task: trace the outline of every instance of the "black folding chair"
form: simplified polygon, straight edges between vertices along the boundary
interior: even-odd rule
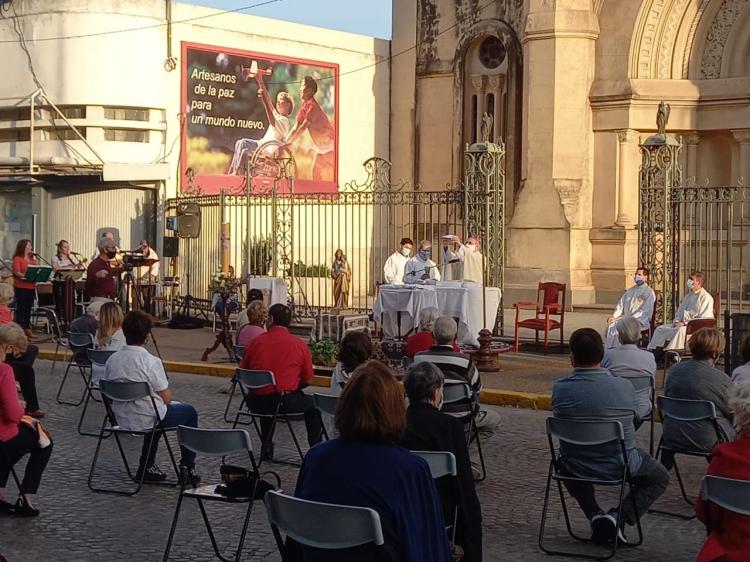
[[[411,451],[413,454],[422,458],[427,462],[432,476],[434,480],[448,476],[452,477],[455,491],[453,515],[451,519],[451,524],[446,526],[446,531],[450,528],[449,537],[452,544],[455,544],[458,514],[458,501],[457,464],[454,454],[450,452],[440,451]]]
[[[111,350],[101,350],[87,349],[87,357],[91,365],[85,397],[82,410],[77,429],[78,433],[83,436],[89,436],[98,437],[100,433],[95,433],[83,431],[82,428],[90,399],[99,402],[99,400],[93,394],[94,391],[98,391],[98,385],[92,381],[94,369],[99,368],[104,369],[106,362],[117,351]]]
[[[293,440],[301,462],[305,458],[291,422],[304,420],[304,414],[297,412],[287,412],[281,411],[281,395],[277,389],[273,373],[269,371],[250,370],[237,368],[235,377],[242,394],[242,400],[235,416],[233,428],[242,423],[241,418],[250,417],[250,424],[254,427],[262,446],[265,446],[260,426],[257,419],[271,419],[271,426],[269,433],[271,441],[278,421],[285,422]],[[260,389],[265,389],[272,388],[272,394],[276,399],[276,406],[273,413],[268,414],[253,412],[249,406],[249,399],[251,394]],[[299,463],[275,460],[275,462],[298,465]],[[248,407],[246,412],[242,407]],[[263,463],[261,458],[259,464]]]
[[[657,407],[660,412],[663,424],[669,419],[676,423],[680,423],[706,421],[712,425],[716,435],[716,444],[729,440],[718,423],[715,405],[709,401],[681,399],[657,396]],[[683,500],[693,509],[695,503],[694,499],[688,498],[682,477],[678,467],[677,455],[683,455],[704,458],[708,464],[711,459],[711,452],[692,449],[665,442],[663,433],[657,448],[656,458],[660,459],[664,451],[670,452],[674,457],[674,471],[679,484]],[[662,510],[650,509],[649,512],[676,517],[686,520],[694,519],[696,516],[693,510],[688,515]]]
[[[707,475],[701,480],[701,498],[704,508],[706,529],[709,534],[712,530],[712,518],[710,513],[714,506],[745,516],[750,516],[750,481]]]
[[[318,393],[313,393],[313,403],[320,416],[322,431],[325,440],[329,440],[329,435],[324,422],[323,421],[323,413],[334,417],[339,397],[334,395],[330,395]]]
[[[654,456],[655,426],[655,418],[654,414],[655,408],[655,376],[643,375],[642,376],[626,377],[622,377],[630,382],[634,388],[636,395],[644,394],[648,393],[651,405],[650,414],[639,419],[644,422],[648,421],[650,425],[649,446],[649,455]]]
[[[237,383],[235,374],[233,375],[230,381],[231,382],[231,386],[227,403],[224,413],[223,417],[224,421],[231,424],[233,420],[228,417],[230,408],[235,395]],[[233,345],[233,351],[235,359],[238,365],[241,361],[244,353],[245,346]]]
[[[95,348],[95,341],[94,336],[89,333],[79,333],[71,332],[67,340],[68,348],[72,353],[57,392],[56,401],[60,404],[78,406],[82,404],[88,391],[89,380],[86,371],[92,366],[86,355],[87,350]],[[83,382],[84,386],[79,402],[64,401],[60,398],[71,367],[76,367]]]
[[[144,482],[145,472],[146,467],[142,467],[140,475],[133,473],[128,462],[120,437],[121,434],[130,435],[140,435],[147,439],[149,447],[153,446],[155,440],[163,438],[176,476],[179,481],[179,470],[166,432],[177,429],[163,427],[160,422],[157,407],[147,382],[116,381],[100,380],[99,389],[105,407],[105,411],[88,479],[88,487],[95,492],[108,493],[131,496],[139,492]],[[106,434],[114,436],[118,449],[129,479],[138,485],[134,490],[95,487],[93,483],[95,471],[102,443]],[[119,427],[112,406],[112,402],[132,402],[144,399],[150,400],[154,413],[154,419],[152,427],[146,430],[135,430]],[[164,482],[159,484],[170,485],[176,484]]]
[[[283,538],[282,534],[298,544],[325,551],[334,551],[365,546],[379,560],[390,560],[383,547],[384,543],[383,533],[378,513],[372,509],[363,507],[356,507],[311,501],[288,496],[276,491],[268,491],[265,497],[266,512],[283,562],[297,561],[296,553]]]
[[[635,507],[634,488],[630,471],[622,424],[617,420],[588,421],[565,419],[550,417],[546,421],[548,442],[551,458],[548,474],[538,542],[540,549],[549,554],[599,560],[608,560],[616,554],[619,540],[614,535],[611,550],[607,556],[576,552],[569,552],[549,549],[544,543],[544,534],[551,489],[553,479],[557,484],[562,508],[568,534],[577,541],[591,543],[592,539],[576,534],[572,527],[563,489],[563,483],[567,482],[609,487],[619,487],[619,495],[617,512],[622,513],[626,484],[630,492],[630,499]],[[622,464],[622,473],[612,474],[611,478],[587,475],[573,475],[561,465],[559,451],[555,446],[555,437],[562,444],[584,447],[599,448],[616,445],[619,450],[616,454]],[[638,534],[638,542],[628,543],[628,547],[640,545],[644,539],[640,519],[636,523]]]
[[[253,504],[256,499],[257,489],[261,476],[253,454],[251,441],[246,429],[202,429],[181,426],[177,427],[177,435],[180,445],[200,455],[218,457],[240,453],[247,453],[255,481],[249,496],[230,497],[215,493],[216,484],[203,485],[196,488],[188,488],[186,482],[182,483],[163,558],[164,562],[168,560],[177,526],[183,498],[194,498],[197,502],[216,557],[225,562],[232,560],[239,562],[249,525]],[[206,501],[230,504],[247,504],[247,507],[237,548],[231,558],[223,556],[218,545],[204,505]]]
[[[474,480],[480,482],[486,479],[487,474],[485,461],[481,444],[479,433],[476,426],[476,416],[479,410],[479,403],[473,400],[471,387],[467,384],[459,383],[448,383],[444,385],[444,396],[443,405],[465,402],[467,403],[467,414],[459,418],[464,424],[467,429],[467,444],[471,443],[472,438],[475,438],[477,446],[481,469],[480,477]]]

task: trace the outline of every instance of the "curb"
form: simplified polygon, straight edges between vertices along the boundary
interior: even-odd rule
[[[485,389],[480,392],[480,400],[483,404],[539,410],[551,410],[551,395],[492,389]],[[235,366],[204,363],[169,361],[163,361],[164,365],[167,371],[179,373],[195,374],[226,378],[230,378],[235,372]],[[66,351],[57,352],[45,350],[40,350],[38,357],[44,360],[66,361],[70,354]],[[313,377],[312,386],[326,388],[330,386],[330,377],[317,374]],[[315,368],[316,373],[331,372],[329,368]]]

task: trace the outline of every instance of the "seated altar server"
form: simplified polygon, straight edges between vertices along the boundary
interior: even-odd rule
[[[431,259],[432,246],[430,241],[424,239],[420,244],[417,255],[409,260],[405,266],[404,275],[404,282],[407,284],[422,284],[441,280],[441,276],[437,266]]]
[[[406,264],[409,260],[413,247],[413,242],[410,238],[406,237],[401,239],[399,249],[389,256],[384,265],[383,271],[384,275],[384,280],[386,284],[403,284],[404,280],[404,271]]]
[[[635,284],[622,295],[611,317],[608,318],[608,323],[606,343],[608,349],[619,345],[617,323],[621,318],[631,317],[638,320],[641,331],[649,329],[655,303],[655,293],[648,284],[649,270],[644,267],[640,267],[635,272],[634,278]]]
[[[661,349],[684,349],[686,345],[686,326],[689,321],[695,319],[714,319],[714,298],[704,289],[705,275],[701,272],[692,272],[687,282],[689,292],[683,299],[678,309],[673,322],[671,326],[667,325],[658,326],[648,346],[648,350]]]

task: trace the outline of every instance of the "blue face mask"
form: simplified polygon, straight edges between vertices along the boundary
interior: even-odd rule
[[[421,260],[426,261],[430,259],[431,253],[430,251],[419,251],[419,253],[418,253]]]
[[[640,275],[635,275],[635,284],[639,286],[644,284],[645,283],[645,279],[644,276]]]

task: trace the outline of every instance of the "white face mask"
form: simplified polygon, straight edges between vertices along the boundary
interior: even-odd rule
[[[403,247],[401,250],[401,254],[405,257],[409,257],[411,253],[411,250],[407,247]]]

